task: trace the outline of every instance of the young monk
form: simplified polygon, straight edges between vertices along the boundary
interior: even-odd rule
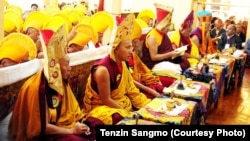
[[[191,67],[195,67],[199,62],[199,61],[201,58],[199,53],[199,49],[198,48],[191,39],[190,36],[190,34],[192,30],[193,20],[194,20],[193,11],[191,11],[187,17],[185,19],[181,25],[181,27],[180,29],[175,31],[171,34],[170,39],[173,45],[174,44],[177,48],[179,47],[187,45],[187,49],[185,52],[184,57],[186,57],[187,58],[189,62]]]
[[[135,18],[133,14],[130,14],[121,24],[117,29],[115,39],[112,43],[111,53],[98,62],[92,67],[91,72],[87,84],[84,98],[84,102],[86,110],[89,114],[88,115],[99,119],[105,123],[103,124],[115,124],[125,117],[133,117],[133,111],[142,107],[151,101],[142,93],[141,94],[139,90],[134,84],[133,79],[126,65],[126,61],[128,61],[130,55],[133,50],[132,44],[130,36],[132,30],[133,24]]]

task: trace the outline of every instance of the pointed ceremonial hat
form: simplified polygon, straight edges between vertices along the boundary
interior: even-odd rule
[[[156,22],[157,25],[156,25],[158,29],[160,29],[166,27],[166,26],[171,24],[172,15],[174,8],[170,6],[165,5],[158,3],[154,3],[154,5],[156,9],[156,13],[157,17]]]
[[[51,29],[45,29],[40,31],[40,40],[43,48],[44,56],[44,72],[45,76],[48,81],[50,87],[59,93],[60,95],[64,95],[65,92],[63,84],[63,80],[62,76],[61,67],[59,62],[61,58],[63,58],[66,54],[66,44],[67,40],[65,35],[66,29],[66,25],[64,24],[55,31],[54,31]]]
[[[122,20],[120,24],[113,30],[114,32],[112,33],[114,33],[111,40],[112,45],[111,54],[110,52],[110,57],[114,60],[115,60],[114,51],[117,46],[121,43],[121,41],[127,40],[131,40],[131,35],[132,33],[135,20],[135,15],[132,13],[130,13],[130,14],[126,16],[126,18]]]
[[[194,14],[192,13],[194,13],[193,9],[185,19],[181,25],[182,29],[184,29],[192,27],[194,18]]]

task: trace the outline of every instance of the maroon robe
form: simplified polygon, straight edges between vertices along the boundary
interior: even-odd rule
[[[181,56],[177,57],[174,59],[172,59],[170,58],[158,61],[154,61],[151,59],[149,50],[146,46],[146,45],[145,41],[144,41],[142,49],[143,54],[141,58],[145,65],[147,66],[151,69],[157,64],[163,61],[168,61],[176,64],[180,64],[181,67],[183,71],[188,68],[190,67],[190,65],[186,58],[185,58]],[[175,50],[172,48],[172,44],[167,34],[164,34],[162,40],[162,41],[158,48],[158,54],[163,54]]]

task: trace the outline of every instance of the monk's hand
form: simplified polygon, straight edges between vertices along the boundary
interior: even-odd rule
[[[87,125],[79,122],[78,121],[72,129],[73,130],[73,134],[82,134],[83,133],[87,135],[91,134],[90,129]]]
[[[179,56],[180,56],[180,52],[176,50],[172,51],[171,52],[171,58],[173,59]]]
[[[82,123],[83,125],[84,130],[85,130],[84,134],[86,135],[90,135],[91,134],[90,129],[87,125]]]

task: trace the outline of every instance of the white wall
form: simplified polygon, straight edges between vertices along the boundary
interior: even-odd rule
[[[144,9],[150,9],[154,11],[155,11],[155,7],[154,7],[153,3],[157,2],[160,3],[174,7],[174,10],[172,20],[175,24],[175,27],[178,29],[180,26],[182,22],[190,12],[191,10],[191,8],[192,0],[124,0],[122,1],[127,1],[131,6],[130,12],[131,11],[136,12],[139,12]],[[112,2],[112,0],[105,0],[105,2],[110,1],[108,2]],[[111,5],[108,4],[109,7],[106,7],[109,9]]]

